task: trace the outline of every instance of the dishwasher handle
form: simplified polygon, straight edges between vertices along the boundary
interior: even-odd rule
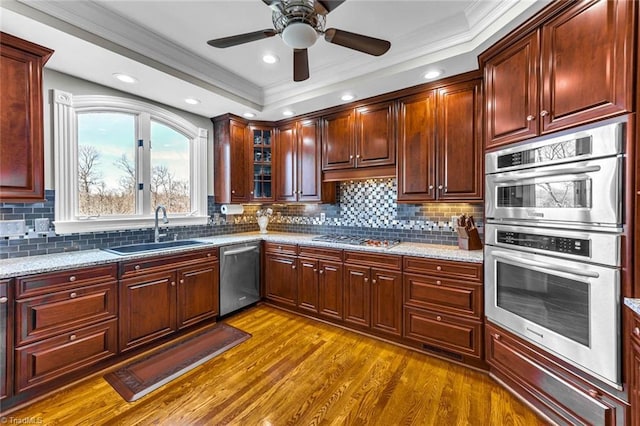
[[[258,249],[258,246],[251,246],[249,247],[245,247],[233,250],[231,250],[223,252],[223,256],[228,256],[235,255],[248,252],[254,251]]]

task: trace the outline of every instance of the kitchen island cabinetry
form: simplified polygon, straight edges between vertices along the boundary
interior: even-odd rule
[[[491,148],[628,112],[632,110],[633,52],[635,13],[636,1],[585,0],[576,2],[561,2],[547,9],[537,20],[508,36],[480,55],[479,60],[484,71],[486,128],[486,147]]]
[[[117,265],[99,267],[36,275],[16,278],[15,325],[15,389],[17,393],[41,386],[76,372],[80,372],[117,354]]]
[[[272,302],[288,307],[296,307],[298,303],[298,291],[297,287],[298,279],[297,267],[298,263],[297,254],[297,245],[291,244],[265,243],[265,273],[264,277],[265,287],[265,297]]]
[[[120,263],[120,303],[119,307],[120,327],[120,351],[124,352],[171,334],[178,330],[202,321],[216,317],[219,311],[219,303],[218,296],[219,266],[216,247],[191,253],[169,256],[159,256]]]
[[[0,135],[2,146],[0,153],[0,201],[30,202],[42,201],[44,197],[44,138],[42,79],[42,69],[54,51],[5,33],[0,33],[0,85],[2,89],[0,125]]]
[[[12,280],[11,279],[0,280],[0,405],[3,400],[12,396],[13,392],[13,320],[14,316],[13,311]]]
[[[480,78],[452,84],[400,99],[398,117],[398,164],[397,173],[399,202],[452,201],[482,201],[483,189],[483,172],[481,148],[481,109],[482,95]]]

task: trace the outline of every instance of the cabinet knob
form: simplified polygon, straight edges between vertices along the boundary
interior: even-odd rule
[[[441,281],[440,280],[436,280],[436,285],[441,285]]]
[[[181,279],[179,280],[180,284],[184,284],[184,279]]]
[[[353,155],[350,155],[350,159],[353,159]]]
[[[429,185],[429,190],[433,190],[434,189],[434,185]]]
[[[439,264],[436,268],[437,271],[441,271],[442,269],[442,268]]]
[[[541,110],[543,111],[540,111],[540,116],[543,117],[547,116],[549,113],[549,112],[545,110]]]
[[[376,284],[377,282],[376,278],[375,280],[374,278],[372,281],[373,284]]]
[[[3,304],[8,302],[8,297],[4,296],[2,297],[0,297],[0,304]]]
[[[368,278],[365,277],[364,280],[364,282],[368,282]]]
[[[319,272],[321,274],[325,273],[323,272],[325,271],[321,269]]]
[[[317,270],[319,269],[314,269],[314,271],[313,269],[314,273],[319,271]]]
[[[493,333],[493,338],[496,340],[501,340],[501,335],[497,333],[495,333],[494,335]]]
[[[70,293],[69,297],[72,298],[72,299],[77,297],[77,293],[75,292],[71,292],[73,293]]]
[[[235,194],[235,190],[232,190],[231,193],[234,194]]]
[[[443,185],[439,185],[438,188],[438,189],[442,190],[443,189]]]
[[[296,265],[292,265],[292,269],[296,269]]]
[[[535,118],[535,116],[533,115],[528,115],[526,118],[527,122],[528,120],[529,122],[534,120]]]
[[[444,192],[447,193],[448,189],[447,187],[444,187]]]
[[[356,158],[359,159],[360,157],[359,153],[357,156],[356,154]]]
[[[207,257],[211,257],[212,256],[211,253],[207,253]]]
[[[69,279],[70,282],[72,282],[76,281],[77,277],[76,279],[76,276],[70,276]]]
[[[250,191],[250,194],[253,195],[254,193],[254,191]]]
[[[141,266],[140,268],[140,265],[135,265],[134,268],[136,270],[140,270]]]
[[[442,321],[442,317],[438,315],[437,317],[436,315],[436,320],[438,321]]]
[[[633,334],[639,337],[640,337],[640,328],[638,327],[634,327],[633,332]]]
[[[589,389],[588,392],[589,396],[591,396],[593,398],[598,398],[599,396],[599,392],[597,390],[593,389]]]
[[[69,337],[69,340],[72,341],[76,340],[77,336],[75,334],[71,334]]]

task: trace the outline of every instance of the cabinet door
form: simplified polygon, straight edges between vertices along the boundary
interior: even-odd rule
[[[477,80],[446,87],[438,90],[437,113],[438,199],[443,200],[482,200],[484,175],[482,164],[483,155],[481,144],[482,137],[481,132],[482,127],[481,114],[481,82]]]
[[[592,1],[580,1],[542,27],[542,60],[541,75],[543,84],[541,114],[545,114],[542,118],[542,132],[546,133],[626,112],[632,110],[633,52],[633,34],[634,10],[637,6],[637,1]]]
[[[396,149],[395,132],[395,120],[392,101],[379,104],[365,106],[357,109],[355,117],[356,135],[356,166],[361,167],[391,165],[395,165],[395,153]]]
[[[274,301],[289,305],[296,306],[297,302],[297,290],[296,257],[283,256],[265,255],[265,283],[266,297]]]
[[[355,167],[354,125],[353,114],[353,110],[347,110],[323,117],[322,128],[322,170],[346,169]]]
[[[318,313],[318,260],[301,258],[298,261],[298,298],[297,302],[300,309],[314,313]]]
[[[321,155],[321,146],[318,122],[314,120],[298,122],[298,166],[297,179],[298,201],[322,201],[322,196],[321,165],[320,161]]]
[[[343,319],[343,267],[341,263],[320,261],[319,266],[319,312],[321,316],[337,319]]]
[[[371,323],[371,308],[370,269],[366,267],[362,267],[353,265],[344,265],[344,320],[349,323],[361,326],[369,327]]]
[[[294,122],[290,124],[279,128],[276,141],[277,148],[274,153],[275,155],[274,167],[275,183],[276,187],[275,196],[276,201],[297,201],[296,187],[297,167],[297,143],[296,126]]]
[[[2,32],[0,43],[0,85],[2,92],[0,126],[0,133],[2,140],[2,149],[0,153],[0,200],[5,201],[40,201],[44,199],[44,171],[42,69],[46,61],[53,52],[41,46],[36,45]]]
[[[0,283],[0,401],[12,395],[13,381],[13,315],[12,301],[9,292],[11,289],[10,284],[10,280],[1,280]]]
[[[219,313],[219,262],[215,262],[209,262],[194,266],[178,270],[177,301],[177,325],[179,329],[186,327],[206,319],[214,317]]]
[[[249,194],[251,201],[266,202],[274,200],[273,163],[275,153],[274,145],[273,128],[261,126],[250,126],[248,134],[248,142],[251,147],[249,157],[249,174],[247,178],[249,183]]]
[[[229,128],[230,136],[230,172],[231,202],[246,202],[250,201],[251,197],[249,186],[250,182],[249,178],[252,174],[251,166],[252,162],[252,142],[247,136],[247,130],[245,126],[232,120]]]
[[[529,36],[515,42],[486,62],[484,69],[485,92],[486,142],[486,148],[492,148],[538,135],[539,108],[538,91],[538,68],[540,36],[537,30]]]
[[[372,329],[391,334],[400,336],[402,332],[402,276],[400,272],[395,272],[372,269],[371,273],[372,281]]]
[[[120,331],[120,351],[125,351],[172,333],[176,330],[176,274],[172,271],[166,271],[121,281],[119,313]]]
[[[632,425],[636,426],[640,425],[640,347],[633,339],[631,342],[630,367],[631,371],[628,376],[628,380],[631,386],[629,395],[631,408]]]
[[[430,92],[400,100],[398,123],[399,128],[398,145],[398,165],[397,169],[398,191],[397,200],[401,202],[429,201],[435,199],[435,170],[436,166],[435,157],[435,126],[436,122],[435,111],[436,102],[434,90]]]

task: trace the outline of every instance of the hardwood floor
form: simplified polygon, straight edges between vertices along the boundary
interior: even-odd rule
[[[309,425],[314,424],[357,425],[543,425],[543,421],[485,374],[354,333],[265,306],[258,306],[228,319],[227,323],[252,334],[252,338],[133,403],[126,403],[101,376],[91,378],[10,415],[14,419],[41,419],[41,424],[78,425],[116,424],[121,425]]]

